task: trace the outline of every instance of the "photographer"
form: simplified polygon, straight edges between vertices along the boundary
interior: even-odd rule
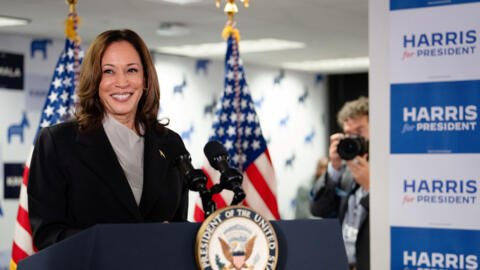
[[[363,270],[369,269],[369,220],[368,216],[369,208],[369,197],[368,192],[370,187],[368,153],[369,128],[368,109],[368,98],[361,97],[345,104],[338,114],[337,119],[345,134],[339,133],[330,136],[329,161],[327,172],[323,174],[312,189],[311,194],[310,210],[314,216],[329,218],[337,217],[340,221],[350,269]]]

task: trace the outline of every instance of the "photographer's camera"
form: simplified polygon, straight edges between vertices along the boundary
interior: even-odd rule
[[[368,153],[368,141],[364,138],[362,136],[356,135],[351,135],[340,140],[338,145],[337,150],[338,153],[343,160],[351,160],[353,159],[357,156],[363,156],[363,155]]]

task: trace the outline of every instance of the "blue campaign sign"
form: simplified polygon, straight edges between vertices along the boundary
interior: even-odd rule
[[[20,189],[23,181],[23,177],[24,165],[23,163],[4,163],[4,199],[15,199],[19,198]]]
[[[6,88],[16,90],[23,90],[24,86],[24,58],[23,54],[19,54],[4,52],[0,52],[0,88]]]
[[[462,4],[469,3],[480,2],[480,0],[425,0],[390,0],[390,10],[394,10],[409,9],[416,8],[431,7],[449,5]]]
[[[391,270],[398,270],[442,269],[446,270],[455,269],[478,269],[479,265],[480,250],[478,246],[480,242],[480,230],[462,230],[406,227],[395,227],[391,226]]]
[[[391,84],[391,154],[450,153],[480,153],[480,138],[478,110],[480,106],[480,81],[456,81],[452,82],[442,82],[399,84]]]

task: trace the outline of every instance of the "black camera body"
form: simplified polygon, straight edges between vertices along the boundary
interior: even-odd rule
[[[338,153],[343,160],[351,160],[358,156],[363,156],[364,154],[368,154],[369,143],[366,139],[359,135],[351,135],[340,140],[337,149]]]

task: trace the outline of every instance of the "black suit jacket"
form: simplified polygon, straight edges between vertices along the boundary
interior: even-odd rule
[[[348,200],[350,196],[354,194],[355,190],[359,187],[349,170],[346,167],[345,170],[338,184],[337,184],[330,179],[326,171],[317,182],[312,190],[313,199],[310,203],[310,211],[315,216],[326,218],[338,218],[342,225],[348,206]],[[369,233],[369,196],[368,194],[363,198],[361,199],[360,204],[366,209],[366,216],[360,225],[355,245],[356,247],[356,264],[355,266],[357,270],[370,270],[370,256]],[[341,197],[337,195],[336,189],[337,187],[346,192],[348,196]]]
[[[95,224],[102,223],[128,223],[178,221],[186,221],[188,202],[188,192],[183,178],[173,166],[168,154],[173,149],[184,146],[179,135],[168,129],[165,135],[159,135],[147,128],[144,139],[144,179],[143,190],[139,206],[138,207],[124,173],[103,128],[88,134],[79,134],[77,122],[71,121],[42,129],[37,140],[30,165],[28,185],[28,200],[29,214],[35,247],[41,249],[68,237]]]

